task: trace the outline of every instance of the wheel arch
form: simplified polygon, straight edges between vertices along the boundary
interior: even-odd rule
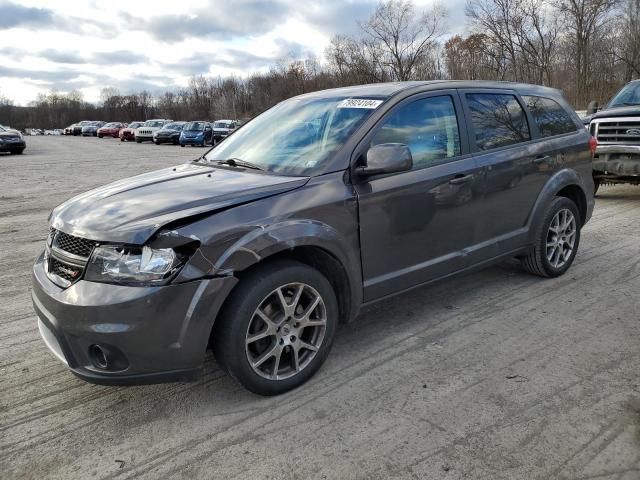
[[[571,169],[563,169],[552,176],[547,182],[538,196],[533,208],[528,222],[530,235],[534,236],[544,218],[546,210],[552,199],[559,196],[568,198],[575,202],[581,215],[581,221],[583,225],[586,222],[588,213],[588,204],[582,179],[576,171]]]
[[[219,258],[214,265],[214,271],[235,276],[242,282],[242,278],[266,264],[279,259],[291,259],[310,266],[318,270],[328,279],[335,291],[339,306],[341,322],[347,322],[355,318],[362,302],[362,283],[359,259],[359,253],[349,251],[349,242],[340,236],[338,232],[329,225],[316,221],[306,221],[294,220],[250,231],[232,244]]]

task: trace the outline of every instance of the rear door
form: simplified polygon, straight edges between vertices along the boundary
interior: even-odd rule
[[[401,143],[407,145],[411,151],[414,163],[412,171],[376,176],[354,182],[359,204],[361,252],[364,283],[364,300],[368,301],[385,296],[464,268],[469,263],[463,249],[474,243],[474,232],[478,221],[476,189],[479,173],[476,162],[468,152],[462,108],[456,90],[447,90],[409,97],[393,108],[363,140],[354,153],[356,159],[361,159],[372,145],[387,143]]]
[[[481,261],[507,252],[522,246],[527,236],[526,223],[538,195],[551,174],[549,151],[543,143],[538,141],[538,129],[519,95],[513,90],[490,89],[486,90],[461,90],[469,131],[469,143],[481,170],[482,184],[482,197],[480,211],[483,220],[476,233],[479,243],[473,251],[474,261]]]

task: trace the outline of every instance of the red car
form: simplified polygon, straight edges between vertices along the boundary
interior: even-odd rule
[[[131,141],[135,140],[135,133],[136,129],[143,125],[144,122],[137,121],[129,124],[127,128],[122,128],[119,132],[119,137],[121,141]]]
[[[127,125],[123,123],[117,122],[112,122],[106,124],[97,130],[97,136],[100,138],[107,136],[113,137],[118,139],[119,133],[122,129],[127,127]]]

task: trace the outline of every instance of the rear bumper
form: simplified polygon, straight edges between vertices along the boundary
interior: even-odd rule
[[[640,145],[598,145],[593,161],[593,171],[595,177],[614,179],[617,177],[637,177],[640,182]]]
[[[41,256],[33,267],[33,305],[38,318],[38,326],[45,344],[77,376],[89,382],[112,385],[139,384],[194,380],[201,370],[213,322],[222,303],[235,282],[233,277],[206,279],[179,284],[156,287],[133,287],[95,283],[82,280],[63,290],[46,277]],[[90,346],[99,345],[107,354],[109,361],[106,367],[100,367],[92,356]]]

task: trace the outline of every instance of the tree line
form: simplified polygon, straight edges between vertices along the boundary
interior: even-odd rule
[[[154,95],[145,91],[125,95],[112,88],[103,88],[98,104],[86,102],[79,92],[42,94],[27,107],[14,106],[10,100],[0,97],[0,123],[15,127],[57,128],[84,119],[128,122],[156,117],[182,119],[250,118],[288,97],[321,89],[358,84],[393,81],[446,79],[503,80],[533,83],[562,89],[575,108],[583,109],[590,100],[605,101],[625,83],[640,76],[640,0],[468,0],[465,10],[468,26],[467,34],[451,36],[447,10],[440,5],[420,10],[409,0],[382,0],[368,20],[358,21],[359,33],[353,36],[337,35],[332,38],[322,58],[292,59],[279,62],[266,73],[255,73],[244,78],[235,77],[221,78],[194,76],[185,88]]]

